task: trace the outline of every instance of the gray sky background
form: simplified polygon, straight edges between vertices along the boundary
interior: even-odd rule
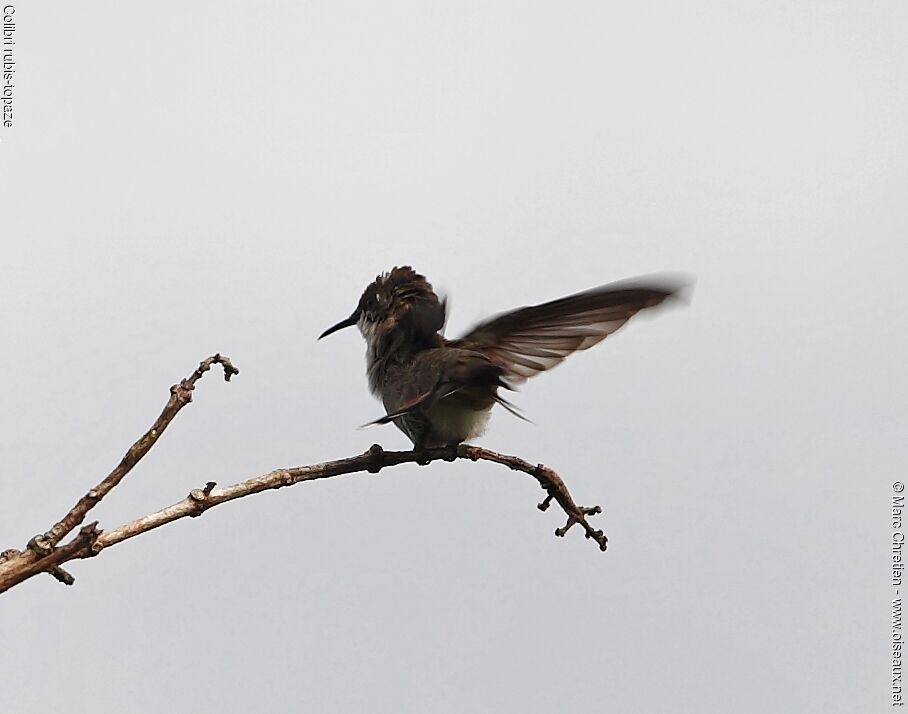
[[[0,311],[3,408],[0,412],[0,548],[17,547],[48,527],[110,469],[160,412],[170,385],[215,351],[232,356],[242,373],[230,385],[210,374],[156,448],[95,513],[107,529],[171,503],[210,479],[225,485],[269,471],[409,443],[394,427],[356,431],[382,411],[365,386],[362,339],[351,330],[316,344],[319,332],[348,314],[366,283],[395,264],[411,263],[451,296],[450,335],[493,313],[642,273],[680,269],[697,277],[691,306],[635,320],[617,336],[533,381],[514,397],[534,425],[497,410],[482,445],[556,467],[581,503],[601,503],[611,548],[604,555],[575,532],[557,540],[560,515],[535,510],[542,493],[529,478],[486,464],[407,466],[259,495],[153,532],[72,567],[74,588],[38,577],[0,597],[0,711],[131,711],[550,712],[576,709],[624,712],[869,712],[889,709],[889,507],[892,481],[908,477],[905,319],[908,210],[908,9],[903,2],[377,3],[43,3],[17,2],[15,125],[0,131]]]

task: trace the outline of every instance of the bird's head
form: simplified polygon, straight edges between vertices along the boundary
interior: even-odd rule
[[[380,275],[366,287],[353,313],[321,334],[320,339],[346,327],[357,325],[370,347],[376,351],[391,339],[398,347],[402,340],[416,349],[433,346],[440,340],[438,333],[443,329],[445,321],[445,302],[439,299],[428,280],[408,266],[402,266]]]

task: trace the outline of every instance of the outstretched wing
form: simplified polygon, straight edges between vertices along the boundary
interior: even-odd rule
[[[478,351],[503,368],[503,378],[511,383],[521,383],[528,378],[557,365],[573,352],[588,349],[619,329],[639,310],[658,305],[684,287],[685,281],[677,278],[659,277],[647,277],[606,285],[539,305],[525,307],[500,315],[480,324],[459,340],[451,342],[450,346]]]

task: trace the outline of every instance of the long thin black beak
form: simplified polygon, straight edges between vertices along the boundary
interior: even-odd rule
[[[335,332],[344,328],[356,325],[359,318],[359,312],[355,311],[351,316],[339,322],[325,331],[319,336],[319,340]]]

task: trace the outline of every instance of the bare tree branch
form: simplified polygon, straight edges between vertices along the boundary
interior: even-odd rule
[[[214,482],[208,482],[204,489],[192,490],[185,499],[159,511],[100,534],[92,546],[93,554],[128,539],[181,518],[199,516],[207,510],[223,503],[264,491],[294,485],[302,482],[361,472],[377,473],[383,468],[409,462],[426,465],[436,460],[452,461],[461,459],[493,461],[533,476],[548,494],[539,508],[544,511],[553,499],[565,510],[568,520],[565,526],[556,530],[556,535],[563,536],[572,525],[579,523],[583,525],[587,538],[594,538],[602,551],[606,549],[607,539],[601,530],[595,530],[589,525],[586,516],[602,512],[599,507],[587,508],[577,506],[563,481],[556,472],[542,465],[534,465],[519,458],[502,454],[480,447],[463,444],[456,446],[408,451],[385,451],[377,444],[358,456],[316,464],[276,470],[264,475],[221,489],[214,488]]]
[[[149,431],[132,446],[116,469],[77,503],[63,519],[42,536],[34,536],[24,552],[13,549],[0,552],[0,593],[42,572],[48,572],[63,583],[72,584],[74,578],[60,566],[69,561],[92,557],[107,548],[181,518],[199,516],[207,510],[223,503],[265,491],[308,481],[353,473],[378,473],[381,469],[404,463],[428,464],[437,460],[453,461],[459,459],[492,461],[532,476],[546,492],[546,497],[537,507],[544,512],[554,500],[568,516],[565,525],[554,532],[562,537],[575,524],[581,524],[587,538],[594,540],[604,552],[608,541],[603,532],[592,528],[586,517],[601,513],[601,507],[578,507],[564,482],[556,472],[541,464],[534,465],[520,458],[465,444],[454,446],[406,451],[386,451],[376,444],[363,454],[333,461],[278,470],[220,489],[211,480],[202,488],[193,490],[182,500],[161,510],[105,532],[99,529],[96,522],[83,526],[77,535],[64,545],[58,543],[82,521],[89,510],[114,487],[148,451],[179,410],[189,402],[195,382],[215,363],[223,365],[227,381],[238,371],[225,356],[216,355],[202,362],[193,375],[171,388],[171,397],[161,415]]]
[[[4,572],[16,568],[24,572],[31,572],[38,563],[50,563],[50,567],[39,568],[32,573],[47,571],[64,584],[73,584],[74,578],[57,564],[73,558],[55,561],[58,552],[57,544],[80,524],[91,509],[105,497],[132,469],[148,452],[180,410],[190,402],[196,382],[215,364],[222,364],[226,381],[239,372],[228,357],[217,354],[202,361],[192,374],[170,388],[170,396],[161,413],[151,428],[130,447],[117,466],[97,485],[86,493],[65,516],[45,533],[34,536],[29,542],[25,551],[10,549],[0,553],[0,583]],[[0,587],[0,593],[6,588]]]

